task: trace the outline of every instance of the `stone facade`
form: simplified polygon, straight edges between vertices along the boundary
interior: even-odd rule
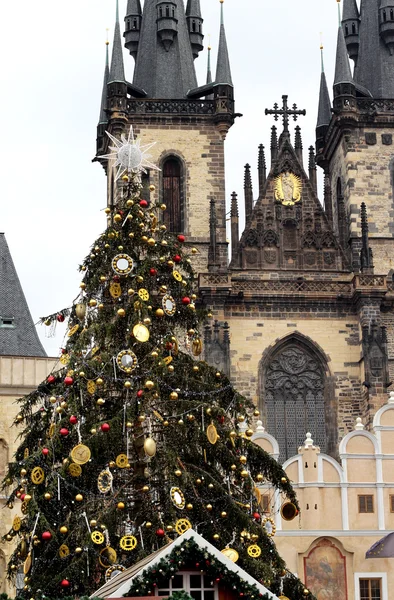
[[[0,477],[4,477],[8,463],[11,462],[18,447],[18,429],[14,424],[18,409],[17,400],[35,389],[47,376],[52,370],[55,364],[55,360],[46,358],[0,356]],[[12,595],[14,591],[13,587],[6,578],[6,563],[13,550],[13,546],[7,543],[0,549],[0,591]],[[13,510],[4,508],[6,495],[2,495],[0,518],[0,536],[4,536],[11,528],[14,517],[20,514],[20,502],[15,503]]]
[[[377,579],[382,594],[377,597],[387,600],[394,585],[394,573],[391,565],[393,558],[386,558],[383,550],[366,559],[366,554],[373,545],[394,529],[394,456],[392,452],[394,445],[394,393],[390,393],[390,400],[376,413],[371,433],[365,430],[359,417],[353,424],[353,430],[344,437],[339,447],[339,462],[321,452],[308,433],[296,456],[291,457],[284,463],[284,467],[296,490],[301,510],[300,516],[290,521],[284,520],[281,514],[282,498],[267,485],[261,486],[261,494],[266,497],[266,517],[273,520],[276,528],[275,543],[290,569],[298,574],[319,600],[331,599],[360,600],[360,580]],[[278,456],[280,449],[276,440],[259,424],[252,440],[274,456]]]

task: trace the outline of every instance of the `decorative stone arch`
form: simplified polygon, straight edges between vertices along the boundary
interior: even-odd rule
[[[337,457],[337,421],[338,405],[335,393],[335,382],[329,367],[330,360],[317,343],[299,332],[293,332],[274,343],[263,352],[259,367],[259,403],[264,425],[269,433],[277,439],[280,447],[280,461],[283,462],[298,452],[298,447],[304,443],[306,433],[310,431],[316,445],[320,446],[322,452]]]
[[[365,430],[359,431],[353,431],[347,434],[341,441],[339,447],[339,454],[341,458],[346,458],[348,453],[347,448],[349,441],[356,437],[362,437],[366,438],[371,442],[374,449],[374,455],[379,454],[380,451],[378,441],[375,435]]]
[[[171,211],[173,207],[168,206],[167,195],[168,190],[165,189],[166,181],[166,175],[165,170],[166,166],[171,160],[178,164],[179,170],[179,225],[174,224],[174,228],[168,227],[170,231],[177,233],[183,233],[187,232],[187,213],[186,208],[187,190],[186,186],[187,178],[187,168],[184,156],[177,150],[170,149],[164,152],[160,157],[158,165],[160,169],[159,174],[159,202],[167,205],[167,210],[163,214],[163,222],[169,226],[171,223]]]

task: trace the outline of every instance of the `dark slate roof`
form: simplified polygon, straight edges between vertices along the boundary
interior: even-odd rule
[[[109,79],[109,46],[107,42],[106,47],[106,62],[105,66],[104,75],[102,95],[101,103],[99,120],[99,124],[104,124],[108,122],[108,117],[106,113],[108,93],[107,87]]]
[[[317,127],[325,126],[330,124],[331,118],[331,103],[326,78],[324,71],[322,71],[321,78],[320,87],[319,102],[317,123]]]
[[[118,0],[117,0],[116,9],[116,21],[114,35],[113,49],[110,72],[109,78],[109,82],[125,82],[125,77],[123,55],[123,50],[121,38],[119,19],[119,11]]]
[[[338,40],[337,44],[336,65],[335,70],[334,85],[344,83],[353,83],[353,79],[350,66],[349,58],[348,54],[344,34],[341,25],[338,30]]]
[[[47,357],[46,353],[39,339],[14,265],[4,233],[0,233],[0,355],[5,356],[22,356]],[[2,327],[3,319],[12,319],[13,327]]]
[[[228,84],[233,85],[231,71],[229,56],[224,23],[223,6],[223,2],[221,5],[221,17],[220,34],[218,54],[216,76],[215,82],[218,84]]]
[[[178,31],[173,43],[167,52],[157,34],[157,0],[145,0],[143,11],[141,30],[134,74],[133,84],[147,92],[148,98],[166,98],[177,99],[186,98],[188,91],[198,87],[190,39],[186,19],[184,4],[183,0],[175,0],[178,23]]]
[[[359,53],[354,75],[354,79],[356,83],[368,89],[374,98],[394,98],[394,55],[390,55],[389,50],[380,36],[379,29],[379,17],[378,4],[377,0],[361,0],[361,20],[359,34],[360,42]]]
[[[356,0],[344,0],[343,7],[343,11],[342,20],[355,19],[355,20],[359,19],[359,12]]]

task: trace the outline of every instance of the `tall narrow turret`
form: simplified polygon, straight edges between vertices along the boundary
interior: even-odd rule
[[[106,57],[104,74],[102,94],[99,119],[99,125],[105,125],[108,121],[108,117],[106,112],[107,106],[108,93],[109,69],[109,43],[107,39],[106,46]]]
[[[124,35],[125,41],[125,46],[133,57],[136,58],[139,43],[142,17],[142,12],[140,0],[128,0],[127,9],[127,13],[125,19],[125,31]]]
[[[356,95],[356,91],[352,75],[349,58],[346,45],[343,28],[342,27],[339,12],[339,23],[337,44],[336,61],[334,83],[334,109],[341,110],[345,108],[351,108],[353,104],[353,99]]]
[[[224,0],[220,0],[221,6],[221,13],[220,34],[218,54],[216,76],[216,84],[222,84],[233,85],[231,71],[229,56],[224,23],[224,10],[223,8]]]
[[[173,99],[179,99],[186,98],[188,91],[197,88],[197,83],[192,48],[183,0],[172,0],[168,2],[153,0],[145,0],[143,11],[133,83],[138,88],[145,90],[148,98]]]
[[[265,151],[264,147],[261,143],[259,147],[258,162],[258,166],[259,188],[259,199],[262,197],[264,188],[266,182],[267,174],[266,166]]]
[[[360,16],[356,0],[344,0],[342,21],[347,49],[350,57],[356,64],[359,50],[359,38]]]
[[[200,0],[188,0],[187,4],[186,13],[186,18],[188,26],[191,45],[192,47],[193,57],[197,58],[199,54],[203,49],[203,41],[204,37],[202,31],[203,21],[202,17],[200,4]]]

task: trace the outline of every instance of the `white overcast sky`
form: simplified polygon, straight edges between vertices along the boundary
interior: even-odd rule
[[[20,0],[14,3],[1,0],[0,5],[1,88],[0,101],[1,128],[0,165],[0,231],[5,232],[34,320],[70,305],[77,294],[80,276],[76,268],[105,226],[106,183],[102,167],[91,162],[95,152],[96,126],[98,120],[104,63],[106,27],[112,40],[116,0]],[[314,141],[320,74],[320,31],[323,35],[326,71],[331,93],[337,34],[337,2],[330,0],[225,0],[225,21],[235,90],[236,110],[244,115],[232,128],[226,142],[227,168],[226,194],[237,191],[242,199],[244,163],[249,162],[253,167],[253,178],[256,187],[257,146],[262,143],[269,149],[272,117],[264,117],[264,109],[280,101],[282,94],[288,94],[289,102],[307,110],[307,117],[301,117],[305,158],[307,164],[307,149]],[[215,68],[219,28],[220,5],[218,0],[201,0],[206,38],[210,33]],[[57,355],[66,325],[60,325],[55,339],[45,338],[45,327],[39,327],[39,333],[49,356]],[[196,62],[200,85],[206,81],[206,50]],[[124,54],[127,80],[132,81],[134,60],[125,50]],[[120,0],[121,19],[125,15],[127,0]]]

